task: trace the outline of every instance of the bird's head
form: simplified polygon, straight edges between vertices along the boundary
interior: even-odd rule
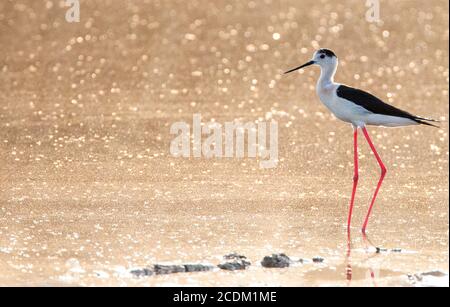
[[[334,52],[328,49],[318,49],[314,54],[312,59],[308,62],[300,66],[285,72],[285,74],[304,68],[311,65],[318,65],[323,69],[331,68],[335,68],[337,65],[338,61],[337,57]]]

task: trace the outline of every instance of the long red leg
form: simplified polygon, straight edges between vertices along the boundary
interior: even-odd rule
[[[376,158],[381,169],[381,175],[377,185],[376,189],[372,198],[370,206],[362,228],[362,232],[365,233],[370,215],[374,204],[382,183],[386,174],[387,170],[374,146],[368,133],[366,128],[364,127],[363,126],[362,130],[369,145]]]
[[[358,131],[356,126],[354,129],[354,167],[353,186],[352,193],[350,202],[348,220],[347,229],[349,237],[350,235],[350,230],[352,214],[354,203],[359,176],[358,169],[358,145],[357,141],[358,137]]]

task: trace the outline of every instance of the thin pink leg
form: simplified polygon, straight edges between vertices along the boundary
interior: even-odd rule
[[[366,128],[364,127],[363,126],[362,130],[369,145],[376,158],[381,169],[381,175],[377,185],[377,187],[372,198],[370,206],[362,228],[362,232],[365,233],[367,227],[368,221],[370,215],[377,196],[380,189],[382,183],[386,174],[387,170],[381,159],[374,146],[368,133]]]
[[[358,132],[357,127],[355,127],[354,132],[354,171],[353,182],[353,186],[350,204],[349,209],[348,222],[347,229],[349,237],[350,235],[350,230],[352,214],[354,203],[356,191],[357,186],[359,177],[358,168],[358,145],[357,141],[358,137]]]

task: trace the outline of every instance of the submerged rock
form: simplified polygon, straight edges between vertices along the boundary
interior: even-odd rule
[[[188,264],[184,265],[186,273],[187,272],[199,272],[210,271],[216,268],[216,267],[212,265],[196,264]]]
[[[145,277],[155,275],[162,275],[180,273],[201,272],[210,271],[216,268],[215,266],[206,264],[196,264],[174,265],[161,265],[157,264],[150,268],[137,269],[130,272],[131,274],[137,277]]]
[[[322,263],[324,262],[324,258],[320,257],[321,256],[317,256],[313,258],[312,257],[312,261],[315,263]]]
[[[447,274],[441,271],[440,271],[434,270],[436,271],[432,271],[421,273],[421,276],[425,276],[442,277],[447,276]]]
[[[386,248],[376,247],[376,253],[387,252],[388,250]]]
[[[154,265],[154,270],[155,274],[160,275],[161,275],[186,272],[186,269],[184,265],[160,265],[156,264],[158,265]]]
[[[145,268],[141,269],[132,270],[130,273],[134,276],[137,277],[145,277],[153,275],[154,273],[151,269]]]
[[[402,249],[400,248],[393,248],[389,250],[390,249],[380,247],[376,247],[376,253],[388,252],[395,253],[401,253],[402,251]]]
[[[227,270],[231,271],[238,270],[244,270],[252,264],[250,262],[245,259],[247,259],[245,256],[234,253],[223,256],[225,257],[224,258],[224,260],[231,260],[220,264],[219,263],[218,267],[223,270]]]
[[[412,286],[427,287],[448,287],[449,283],[448,274],[444,272],[435,270],[437,271],[432,271],[415,274],[408,274],[407,277]]]
[[[235,253],[230,253],[232,254],[225,255],[223,258],[227,260],[233,259],[231,260],[247,259],[247,257],[246,256]]]
[[[262,266],[268,268],[282,268],[289,267],[291,263],[291,259],[286,255],[282,253],[280,254],[272,254],[272,256],[268,256],[264,257],[261,263]]]

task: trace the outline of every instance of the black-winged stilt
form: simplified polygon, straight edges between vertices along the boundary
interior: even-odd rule
[[[438,122],[435,120],[416,116],[385,103],[369,93],[334,82],[334,77],[338,64],[338,60],[334,52],[328,49],[319,49],[314,54],[312,60],[300,66],[285,72],[285,74],[295,71],[314,64],[320,66],[321,70],[321,74],[316,87],[317,94],[324,105],[339,119],[345,122],[351,123],[354,129],[353,137],[354,139],[354,169],[353,186],[350,203],[347,228],[350,234],[351,220],[355,196],[359,175],[358,174],[358,148],[357,141],[359,127],[361,129],[381,169],[381,175],[374,193],[361,231],[365,234],[370,214],[387,171],[367,131],[366,126],[369,125],[393,127],[422,124],[437,127],[429,122]]]

